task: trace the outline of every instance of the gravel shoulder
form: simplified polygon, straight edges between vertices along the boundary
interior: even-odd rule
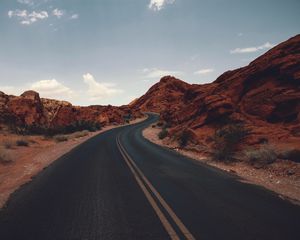
[[[160,128],[148,126],[150,127],[144,129],[143,134],[144,137],[154,143],[174,150],[185,156],[189,157],[197,161],[210,165],[241,177],[242,181],[253,184],[262,186],[278,194],[281,198],[289,200],[297,204],[300,204],[300,164],[286,160],[278,160],[274,163],[269,165],[265,168],[257,169],[244,162],[238,162],[229,164],[220,162],[213,161],[208,159],[207,156],[194,148],[180,149],[177,143],[171,141],[167,138],[163,140],[158,138],[158,134],[161,130]],[[289,175],[292,171],[293,175]]]

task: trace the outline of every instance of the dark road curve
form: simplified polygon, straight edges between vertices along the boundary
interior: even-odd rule
[[[39,174],[29,183],[22,187],[12,195],[6,207],[0,211],[0,240],[99,240],[134,240],[196,239],[202,240],[213,239],[279,240],[300,239],[300,207],[280,198],[275,194],[260,187],[240,182],[237,177],[179,155],[175,152],[156,145],[143,138],[141,130],[158,119],[156,115],[150,114],[148,119],[143,122],[110,130],[94,137],[80,145],[60,158]]]

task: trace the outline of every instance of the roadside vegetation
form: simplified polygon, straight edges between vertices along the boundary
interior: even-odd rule
[[[26,138],[23,138],[16,140],[16,146],[21,146],[28,147],[29,146],[29,142]]]
[[[183,148],[187,146],[191,138],[191,133],[187,130],[183,130],[185,131],[182,131],[179,137],[179,141],[178,139],[180,147]]]
[[[261,168],[276,161],[277,157],[277,155],[274,147],[267,143],[263,144],[257,148],[249,149],[243,151],[243,155],[245,156],[245,160],[252,165],[257,168]]]
[[[8,164],[12,162],[12,159],[8,151],[9,150],[3,149],[5,148],[0,147],[0,164]]]
[[[226,162],[235,160],[235,154],[237,153],[238,149],[238,148],[249,133],[249,130],[245,128],[243,124],[237,123],[232,123],[221,127],[216,130],[214,136],[212,137],[213,143],[212,155],[212,159],[219,161],[224,161]]]
[[[158,134],[159,139],[161,139],[161,140],[167,137],[168,135],[168,130],[166,128],[162,128],[162,129]]]
[[[24,125],[20,127],[15,125],[11,125],[10,128],[11,132],[21,135],[39,135],[52,136],[62,134],[70,134],[75,132],[87,130],[87,131],[94,132],[100,130],[101,130],[102,126],[99,122],[94,122],[81,120],[79,121],[74,121],[73,123],[66,126],[47,127],[34,125]]]
[[[295,162],[300,163],[300,149],[290,149],[285,151],[284,151],[279,154],[279,158],[287,160],[290,160]]]
[[[64,142],[69,140],[68,136],[64,135],[56,135],[52,138],[57,142]]]

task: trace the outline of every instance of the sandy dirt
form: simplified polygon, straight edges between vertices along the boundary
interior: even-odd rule
[[[13,134],[3,133],[0,132],[0,148],[2,154],[5,154],[10,161],[0,163],[0,208],[4,206],[10,195],[22,185],[30,181],[38,173],[57,159],[88,139],[96,135],[114,128],[118,127],[120,126],[107,126],[96,132],[88,132],[86,136],[80,137],[76,137],[76,133],[65,135],[68,136],[69,140],[64,142],[57,142],[51,138],[46,138],[42,136],[25,136],[25,137]],[[29,146],[16,146],[16,141],[22,139],[29,143]],[[136,123],[145,119],[145,118],[133,120],[130,124]]]
[[[210,160],[205,154],[201,153],[201,149],[193,147],[186,149],[180,149],[177,142],[173,142],[168,139],[160,140],[158,137],[158,133],[162,130],[157,127],[153,128],[150,126],[143,131],[143,136],[152,142],[165,147],[170,148],[178,152],[195,160],[203,162],[207,164],[239,176],[246,182],[262,186],[276,193],[282,198],[288,199],[298,204],[300,203],[300,164],[286,160],[282,160],[278,159],[275,163],[270,164],[264,168],[258,169],[244,162],[237,162],[229,164]]]

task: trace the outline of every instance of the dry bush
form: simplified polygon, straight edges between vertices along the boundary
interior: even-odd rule
[[[13,141],[9,139],[5,139],[3,142],[3,146],[7,149],[12,149],[13,148],[15,144],[14,141]]]
[[[249,130],[245,128],[243,124],[233,124],[233,123],[224,126],[216,130],[214,136],[212,137],[213,145],[212,153],[212,157],[214,160],[223,161],[233,161],[237,148],[238,145],[242,143],[245,137],[249,134]]]
[[[2,148],[0,148],[0,164],[8,164],[12,162],[12,159],[10,155],[7,150],[6,150]]]
[[[29,146],[29,142],[28,139],[24,138],[23,138],[16,140],[16,145],[19,146],[25,146],[25,147]]]
[[[57,142],[61,142],[68,141],[68,137],[64,135],[56,135],[52,138]]]
[[[163,138],[167,137],[168,133],[167,129],[165,128],[163,128],[158,134],[159,139],[165,139]]]
[[[179,140],[180,147],[182,147],[182,148],[186,146],[187,146],[188,143],[191,139],[191,133],[189,131],[185,130],[182,132],[181,133],[178,140]]]
[[[89,131],[85,130],[84,131],[78,132],[77,131],[74,135],[75,138],[79,138],[87,136],[89,133]]]
[[[159,121],[156,125],[159,127],[163,127],[164,126],[164,122],[163,121]]]
[[[284,151],[279,154],[279,158],[283,159],[287,159],[292,161],[297,162],[299,163],[300,161],[300,149],[292,149]]]
[[[246,161],[258,168],[263,167],[276,161],[277,157],[277,155],[274,148],[271,145],[267,144],[263,144],[257,149],[252,149],[244,150],[244,156],[246,157]]]

